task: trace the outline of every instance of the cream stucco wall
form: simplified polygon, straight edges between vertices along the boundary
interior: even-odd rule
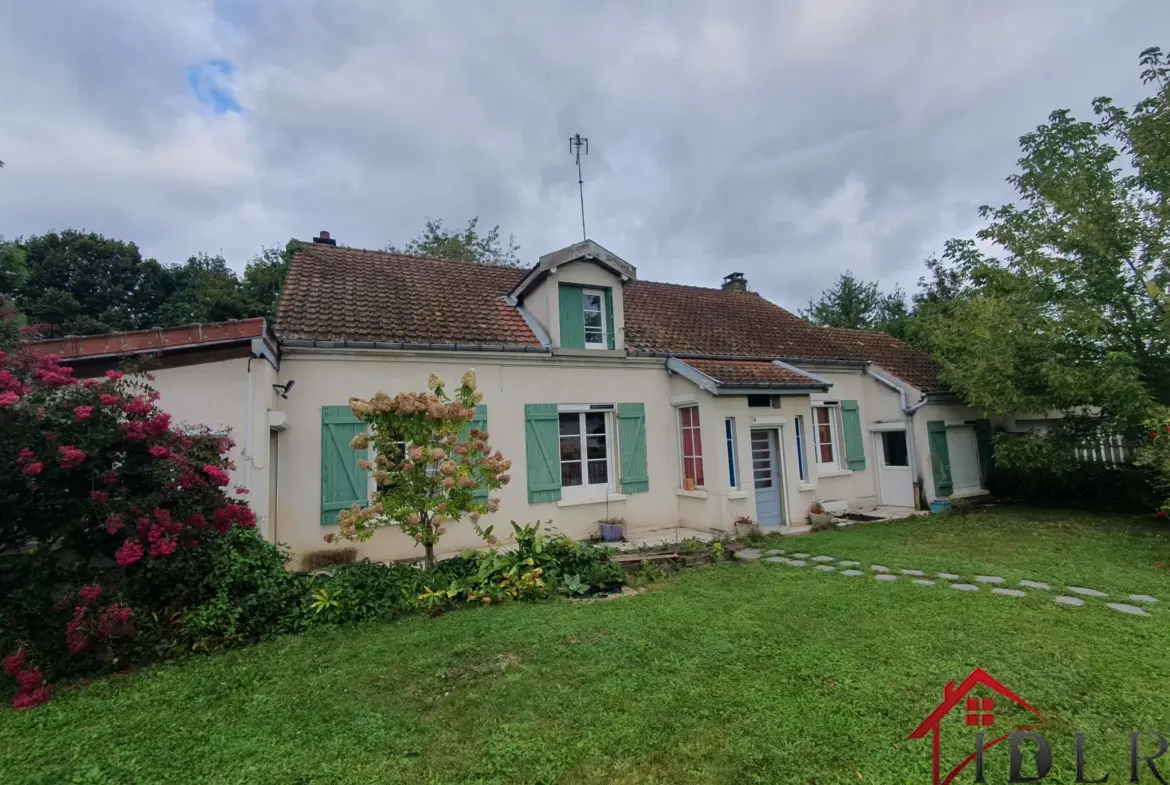
[[[615,348],[622,349],[625,345],[624,299],[621,279],[599,265],[589,261],[576,261],[557,267],[555,273],[551,273],[535,287],[525,295],[522,303],[546,330],[554,347],[560,347],[559,284],[563,283],[585,286],[605,287],[611,289],[614,309]]]

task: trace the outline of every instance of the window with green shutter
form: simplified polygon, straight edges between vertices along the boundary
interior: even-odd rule
[[[853,470],[864,470],[866,466],[864,450],[864,441],[859,410],[858,400],[842,400],[840,404],[847,469]]]
[[[480,404],[476,406],[476,414],[472,421],[466,425],[460,435],[460,442],[468,441],[471,429],[477,429],[486,433],[488,429],[487,408],[486,404]],[[478,502],[486,501],[490,494],[486,488],[481,488],[473,491],[473,498]]]
[[[582,301],[582,287],[562,284],[559,287],[559,304],[560,346],[564,348],[585,348],[584,315]]]
[[[572,284],[559,284],[559,299],[560,348],[614,349],[616,345],[614,308],[612,290],[607,287],[589,287]]]
[[[558,406],[554,404],[525,404],[526,465],[527,469],[528,499],[530,503],[552,502],[561,500],[561,483]]]
[[[953,493],[953,487],[945,421],[927,421],[927,428],[932,470],[936,497],[947,497]]]
[[[626,494],[648,492],[649,488],[645,423],[645,408],[643,403],[619,403],[617,407],[620,460],[620,469],[621,491]]]
[[[358,467],[358,461],[367,457],[366,452],[352,449],[349,444],[355,436],[366,431],[366,425],[355,417],[347,406],[322,406],[321,443],[321,525],[335,525],[338,521],[338,513],[356,503],[362,505],[368,504],[368,484],[367,473]]]

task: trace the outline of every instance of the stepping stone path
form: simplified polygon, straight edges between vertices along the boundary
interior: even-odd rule
[[[991,589],[992,593],[1004,596],[1019,597],[1025,597],[1027,593],[1021,590],[1007,588],[996,587]]]
[[[1063,596],[1059,596],[1055,598],[1055,602],[1063,605],[1074,606],[1083,606],[1085,601],[1077,597]]]
[[[788,566],[801,567],[806,566],[807,562],[803,560],[797,559],[791,559],[787,561]]]
[[[994,576],[990,576],[978,575],[974,577],[976,582],[988,584],[1000,584],[1005,582],[1004,577]]]
[[[782,563],[787,564],[791,560],[778,556],[775,556],[764,559],[764,561],[771,563]]]
[[[886,573],[891,572],[889,568],[884,566],[874,564],[876,565],[871,565],[871,570],[877,572]]]
[[[761,552],[757,549],[741,549],[735,553],[737,559],[744,560],[758,560],[761,556]]]
[[[936,574],[938,578],[946,580],[958,580],[961,576],[957,574],[945,573],[941,572]]]
[[[1019,580],[1019,585],[1023,587],[1047,591],[1050,590],[1050,585],[1047,583],[1028,580]]]
[[[1121,603],[1107,603],[1108,607],[1122,613],[1140,616],[1149,616],[1150,614],[1144,609],[1137,606]]]
[[[766,551],[765,550],[766,555],[773,556],[779,555],[783,555],[787,552],[785,550],[777,549],[771,549]]]
[[[1088,588],[1081,587],[1069,586],[1068,591],[1081,595],[1102,598],[1108,596],[1107,593]]]
[[[835,566],[822,564],[813,568],[819,571],[828,572],[835,571]]]
[[[853,569],[845,569],[840,574],[851,577],[855,577],[860,576],[864,574],[862,571]]]
[[[1138,594],[1130,594],[1129,599],[1135,602],[1146,603],[1157,603],[1158,599],[1150,595]]]
[[[931,586],[935,585],[935,581],[929,579],[921,578],[919,579],[915,579],[911,582],[918,585]]]
[[[971,584],[960,583],[951,584],[951,586],[954,589],[966,592],[971,592],[978,591],[979,587],[975,585]]]
[[[812,561],[817,562],[830,562],[835,561],[835,557],[824,555],[819,555],[812,558]]]
[[[902,569],[901,573],[908,576],[916,576],[921,577],[925,575],[924,571],[919,570],[909,569]]]
[[[842,561],[838,564],[843,567],[855,567],[860,566],[860,562],[856,561]]]
[[[890,574],[880,573],[875,575],[875,579],[881,581],[896,581],[898,576]]]
[[[805,553],[794,553],[793,556],[798,559],[804,559],[809,557],[809,554]]]

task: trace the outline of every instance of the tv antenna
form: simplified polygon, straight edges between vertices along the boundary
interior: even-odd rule
[[[579,188],[583,240],[587,239],[585,220],[583,193],[583,182],[581,164],[581,158],[582,152],[588,156],[589,146],[588,138],[583,137],[578,133],[569,139],[570,147],[570,153],[575,155],[579,178],[578,182]]]

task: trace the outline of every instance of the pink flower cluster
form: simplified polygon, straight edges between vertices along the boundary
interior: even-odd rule
[[[75,446],[61,446],[59,450],[62,468],[69,469],[73,469],[79,467],[85,460],[87,456],[85,452]]]
[[[73,617],[66,627],[66,647],[71,654],[80,654],[89,650],[95,641],[103,641],[118,637],[127,637],[135,634],[130,622],[133,613],[130,607],[120,603],[113,603],[100,609],[95,608],[94,604],[104,591],[100,585],[90,585],[81,588],[78,593],[81,604],[74,608]]]
[[[220,487],[228,485],[230,481],[229,475],[220,467],[210,464],[205,464],[202,468],[202,470],[212,484]]]
[[[43,673],[38,669],[26,667],[27,661],[27,652],[22,648],[4,659],[4,675],[15,680],[17,684],[17,692],[11,703],[13,709],[19,711],[40,705],[51,699],[53,692],[53,688],[45,683]]]

